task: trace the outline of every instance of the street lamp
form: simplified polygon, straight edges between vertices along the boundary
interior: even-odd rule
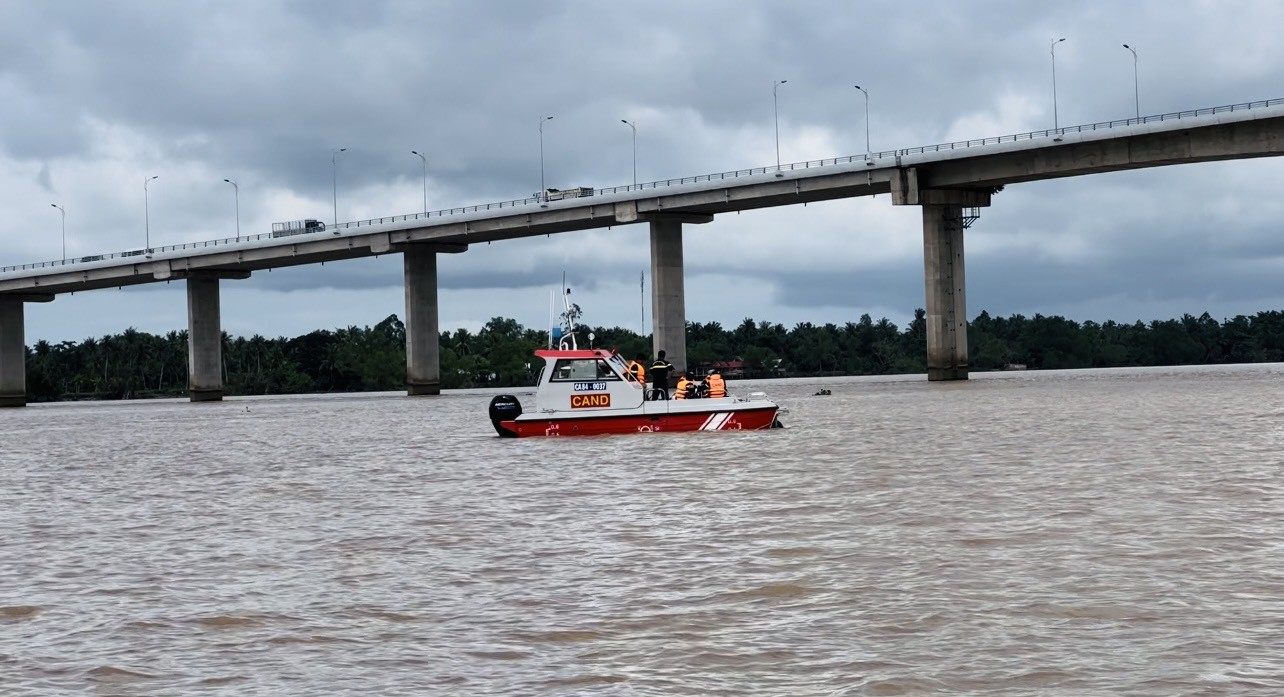
[[[621,118],[621,122],[629,126],[632,130],[633,158],[633,185],[637,186],[636,159],[636,143],[637,133],[635,124],[634,124],[627,120]]]
[[[1135,49],[1127,44],[1122,44],[1123,47],[1132,53],[1134,60],[1134,92],[1135,100],[1136,118],[1140,121],[1139,96],[1138,78],[1137,67],[1138,55]]]
[[[1057,43],[1066,41],[1065,37],[1051,41],[1050,47],[1052,70],[1052,83],[1054,107],[1054,130],[1059,129],[1059,123],[1057,111],[1056,71],[1055,70],[1055,47]]]
[[[155,175],[149,178],[145,178],[144,182],[145,202],[145,250],[147,257],[151,256],[150,238],[149,209],[148,188],[150,181],[157,179],[159,175]]]
[[[787,80],[780,80],[773,83],[773,110],[775,125],[776,155],[778,175],[781,168],[779,149],[778,109],[778,103],[777,90],[780,85],[787,83]]]
[[[65,209],[57,204],[51,204],[51,206],[59,210],[61,214],[62,242],[62,260],[65,261],[66,259],[65,230]]]
[[[869,134],[869,95],[867,90],[856,84],[855,89],[856,89],[863,93],[865,100],[865,124],[867,152],[866,157],[867,162],[869,162],[871,152]]]
[[[545,122],[554,118],[553,116],[542,116],[539,121],[540,164],[540,175],[541,179],[540,196],[540,200],[547,201],[547,190],[545,186],[544,159],[543,132],[543,127]]]
[[[231,184],[234,188],[235,207],[236,215],[236,239],[239,243],[240,234],[239,229],[239,187],[236,181],[225,178],[224,181]]]
[[[411,153],[417,156],[421,159],[423,168],[423,210],[426,217],[428,211],[427,207],[426,198],[426,156],[412,149]]]
[[[332,186],[333,208],[335,230],[335,234],[338,234],[337,221],[337,154],[346,151],[347,148],[339,148],[337,149],[332,149]]]

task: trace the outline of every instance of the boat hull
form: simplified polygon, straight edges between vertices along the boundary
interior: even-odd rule
[[[635,433],[747,430],[769,429],[776,425],[777,405],[768,402],[762,405],[703,409],[648,413],[612,413],[561,415],[527,414],[512,420],[501,421],[497,425],[511,437],[552,436],[580,436]]]

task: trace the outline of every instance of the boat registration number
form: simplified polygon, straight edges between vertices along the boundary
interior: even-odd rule
[[[572,389],[576,392],[582,392],[607,391],[607,383],[599,381],[601,382],[575,382]]]
[[[610,393],[594,394],[572,395],[570,399],[571,408],[597,408],[610,406]]]

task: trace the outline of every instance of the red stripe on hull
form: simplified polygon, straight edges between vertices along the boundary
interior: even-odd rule
[[[499,424],[519,437],[538,436],[576,436],[655,432],[684,432],[704,430],[761,430],[771,428],[777,411],[775,407],[748,410],[699,412],[674,414],[602,416],[574,418],[539,419],[504,421]]]

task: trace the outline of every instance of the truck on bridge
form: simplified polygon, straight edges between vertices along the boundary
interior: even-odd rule
[[[547,188],[542,197],[544,201],[551,201],[590,196],[594,195],[594,189],[590,187],[574,187],[567,189]],[[541,198],[538,194],[536,198]]]
[[[288,221],[273,223],[271,236],[275,238],[293,235],[306,234],[320,232],[325,232],[326,226],[324,222],[313,219]]]

